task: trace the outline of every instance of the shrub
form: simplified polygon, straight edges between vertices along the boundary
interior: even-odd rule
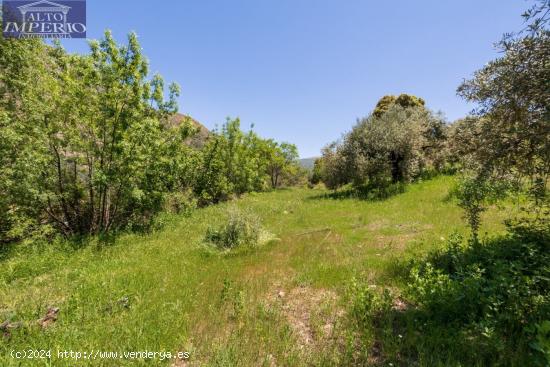
[[[422,312],[424,319],[442,327],[453,327],[460,333],[485,345],[484,354],[498,353],[506,350],[516,354],[506,358],[525,360],[534,360],[548,357],[549,350],[544,350],[545,346],[542,331],[550,313],[550,228],[548,219],[541,219],[533,223],[532,221],[509,224],[510,231],[506,236],[494,238],[481,243],[471,242],[465,244],[459,236],[452,236],[445,249],[431,254],[427,260],[416,263],[411,270],[407,292],[408,297]]]
[[[179,214],[190,215],[193,210],[197,207],[197,200],[190,191],[183,191],[181,192],[176,192],[170,193],[166,195],[165,204],[165,211],[172,213]]]
[[[499,199],[503,198],[511,188],[508,181],[489,180],[482,176],[464,176],[458,183],[456,187],[452,190],[451,195],[455,196],[458,200],[458,204],[465,212],[464,216],[470,226],[472,237],[472,241],[478,242],[478,233],[481,223],[481,213],[486,210],[487,205],[495,202]]]
[[[430,253],[427,258],[415,259],[409,266],[404,280],[407,285],[399,303],[407,307],[397,307],[386,289],[383,294],[375,288],[354,285],[350,315],[354,327],[365,348],[362,352],[368,356],[374,352],[381,354],[379,358],[405,365],[464,365],[547,366],[550,361],[550,222],[547,218],[509,223],[509,234],[480,242],[464,241],[460,235],[452,235],[444,248]]]
[[[243,246],[253,247],[259,244],[262,231],[259,218],[251,214],[242,212],[236,209],[232,209],[229,213],[227,222],[220,227],[216,228],[210,227],[207,230],[205,238],[206,241],[212,243],[221,249],[231,249]]]

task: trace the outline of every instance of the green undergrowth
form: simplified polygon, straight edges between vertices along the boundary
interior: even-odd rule
[[[435,248],[453,232],[468,236],[468,231],[462,220],[462,212],[448,195],[455,178],[443,176],[408,186],[404,192],[382,200],[363,200],[351,197],[327,198],[323,189],[292,189],[244,195],[239,200],[190,211],[184,215],[164,215],[158,218],[160,229],[148,234],[123,234],[107,239],[91,239],[77,243],[60,241],[49,245],[19,245],[4,249],[0,263],[0,323],[7,321],[14,325],[0,340],[0,366],[19,366],[23,362],[10,357],[10,351],[28,349],[74,350],[191,352],[189,362],[202,366],[226,366],[289,365],[296,366],[353,364],[357,356],[348,353],[352,329],[345,322],[348,312],[344,295],[352,277],[379,288],[387,287],[400,293],[406,284],[400,273],[400,264],[407,259],[423,256]],[[262,229],[273,239],[250,249],[225,252],[205,250],[205,233],[227,228],[229,212],[234,209],[256,218]],[[54,356],[51,360],[53,366],[101,366],[170,365],[174,360],[149,359],[62,360]],[[481,233],[504,233],[502,222],[513,208],[491,208],[485,212]],[[59,308],[58,319],[45,328],[36,321],[44,318],[49,307]],[[50,361],[24,360],[23,365],[44,366]],[[331,337],[318,337],[328,329]],[[309,332],[313,342],[303,342]]]

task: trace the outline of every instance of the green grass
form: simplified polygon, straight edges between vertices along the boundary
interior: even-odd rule
[[[0,262],[0,323],[5,320],[22,323],[21,327],[12,330],[9,338],[0,336],[0,366],[32,365],[41,366],[97,365],[106,366],[147,365],[170,365],[174,361],[122,359],[83,360],[57,359],[57,350],[92,351],[187,351],[192,354],[189,361],[197,365],[238,366],[290,366],[339,364],[340,344],[346,344],[344,325],[335,315],[346,309],[342,298],[352,277],[367,281],[373,285],[400,288],[400,282],[394,270],[396,262],[424,253],[438,245],[454,230],[467,235],[461,211],[447,196],[453,177],[438,178],[409,186],[406,192],[382,201],[325,198],[323,190],[291,189],[259,194],[249,194],[236,201],[194,211],[190,217],[165,217],[166,225],[161,231],[148,235],[123,235],[107,245],[94,242],[79,246],[60,243],[41,248],[16,248]],[[223,223],[229,207],[234,205],[251,211],[260,217],[264,228],[278,238],[254,250],[239,250],[224,254],[205,248],[202,243],[207,227]],[[484,216],[482,232],[496,233],[503,230],[502,221],[508,214],[492,207]],[[52,349],[52,360],[17,360],[9,356],[11,350]],[[60,307],[58,321],[44,329],[35,321],[44,316],[49,306]],[[300,334],[300,321],[308,325],[304,332],[312,335],[313,342],[306,344]],[[321,329],[329,323],[333,331],[323,338]]]

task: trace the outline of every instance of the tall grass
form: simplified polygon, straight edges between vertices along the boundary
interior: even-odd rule
[[[286,365],[299,366],[344,363],[340,340],[325,341],[325,346],[302,345],[288,312],[296,308],[296,314],[305,314],[297,300],[289,300],[290,295],[335,294],[334,314],[346,308],[341,297],[353,276],[372,285],[400,288],[404,281],[391,270],[398,260],[426,253],[454,231],[467,235],[460,209],[446,197],[453,182],[452,177],[440,177],[408,187],[406,192],[381,201],[365,201],[352,198],[322,199],[323,190],[295,189],[245,195],[237,201],[195,210],[186,215],[165,217],[165,228],[151,234],[129,234],[120,236],[107,245],[93,242],[76,246],[70,243],[58,243],[52,246],[11,248],[0,261],[0,324],[4,321],[21,324],[0,340],[0,366],[76,365],[91,366],[170,365],[170,360],[94,360],[17,360],[10,357],[10,351],[25,349],[132,351],[187,351],[191,353],[190,362],[200,365]],[[208,228],[218,228],[226,222],[228,208],[234,205],[257,216],[264,229],[279,238],[251,251],[237,252],[231,256],[204,250],[203,241]],[[494,208],[486,212],[482,231],[497,232],[504,230],[500,220],[508,215]],[[35,321],[44,317],[49,307],[60,308],[57,320],[45,329]],[[334,322],[335,334],[344,333],[342,323]],[[316,323],[312,315],[305,323]],[[324,329],[322,324],[310,330]]]

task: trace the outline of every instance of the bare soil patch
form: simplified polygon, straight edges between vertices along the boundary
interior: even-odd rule
[[[343,311],[337,307],[338,298],[335,292],[325,289],[317,289],[310,287],[300,286],[287,291],[279,288],[270,293],[270,303],[279,305],[290,326],[295,333],[302,349],[316,348],[325,344],[336,336],[336,329],[338,321],[344,315]]]

